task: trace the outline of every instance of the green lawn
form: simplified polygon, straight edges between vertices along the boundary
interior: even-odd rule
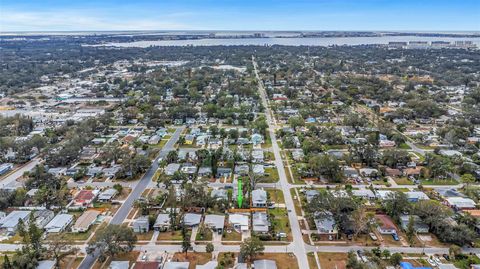
[[[413,185],[414,183],[412,181],[405,177],[400,177],[402,178],[395,178],[394,180],[397,184],[402,185]]]
[[[440,179],[430,180],[422,179],[421,182],[422,185],[456,185],[460,183],[453,179]]]
[[[407,144],[405,143],[401,143],[398,147],[398,148],[408,150],[412,148]]]
[[[279,178],[278,172],[276,168],[277,167],[268,167],[270,168],[265,168],[265,174],[268,174],[268,176],[264,176],[264,179],[260,182],[269,183],[273,183],[278,182]]]
[[[271,202],[276,203],[285,203],[284,198],[283,191],[276,189],[268,189],[266,190],[267,192]]]
[[[290,237],[291,239],[291,231],[290,224],[288,219],[287,210],[283,208],[274,208],[276,209],[271,209],[267,211],[274,217],[270,220],[272,227],[275,232],[283,232],[287,233],[289,239]]]

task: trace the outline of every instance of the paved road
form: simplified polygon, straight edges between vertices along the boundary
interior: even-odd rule
[[[5,176],[1,179],[1,183],[0,183],[2,187],[11,186],[16,186],[15,182],[18,178],[22,177],[25,172],[30,171],[38,164],[42,161],[41,160],[38,156],[29,162],[24,165],[16,170]]]
[[[158,160],[167,156],[168,152],[174,149],[174,145],[175,145],[184,129],[184,127],[178,127],[175,132],[170,139],[164,146],[160,152],[157,157],[153,162],[151,167],[137,184],[128,197],[119,209],[111,220],[109,224],[121,224],[126,218],[136,199],[138,199],[151,181],[155,173],[158,168]],[[93,255],[87,255],[80,265],[78,269],[90,269],[93,265],[98,255],[98,251]]]
[[[298,262],[299,268],[309,268],[305,245],[297,216],[295,212],[294,203],[290,191],[290,186],[288,182],[282,158],[281,159],[280,149],[278,145],[275,133],[275,126],[271,116],[271,111],[268,105],[266,92],[257,71],[257,64],[252,56],[252,60],[256,77],[258,82],[258,86],[262,103],[265,109],[265,113],[268,125],[268,130],[272,145],[273,151],[275,158],[275,164],[278,170],[280,186],[283,192],[285,202],[288,212],[288,216],[293,238],[293,242],[285,247],[280,248],[286,251],[288,248],[288,252],[293,252],[297,258]]]

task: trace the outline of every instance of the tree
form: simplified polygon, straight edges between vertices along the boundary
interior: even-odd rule
[[[351,250],[348,254],[348,256],[346,266],[347,269],[363,269],[368,267],[362,262],[358,259],[357,260],[357,255],[352,251]]]
[[[390,256],[390,262],[393,266],[397,266],[401,264],[400,263],[403,259],[402,255],[399,253],[395,253]]]
[[[410,207],[410,202],[409,204],[408,198],[405,193],[399,191],[395,191],[388,194],[382,205],[385,212],[397,222],[399,222],[400,216],[400,215],[408,211]]]
[[[335,158],[325,154],[317,155],[311,157],[307,165],[309,169],[317,178],[321,178],[322,175],[327,179],[333,182],[341,182],[342,178],[343,178],[339,162]]]
[[[300,127],[305,125],[305,123],[304,119],[300,116],[296,116],[294,117],[290,117],[288,120],[289,125],[295,130],[298,128],[296,127]]]
[[[364,206],[360,206],[354,211],[353,211],[352,215],[354,235],[353,236],[357,238],[358,234],[364,231],[368,228],[369,220],[369,218],[366,212],[366,210]]]
[[[95,239],[90,242],[89,243],[86,250],[88,254],[94,255],[97,250],[99,254],[99,259],[102,263],[104,261],[109,257],[113,257],[118,254],[127,253],[133,250],[136,242],[137,242],[137,238],[132,229],[131,228],[119,225],[110,224],[110,225],[97,231]]]
[[[407,240],[411,246],[413,244],[414,240],[415,233],[414,222],[415,221],[413,216],[411,215],[410,214],[408,225],[406,231]]]
[[[470,185],[471,184],[475,182],[475,177],[471,174],[466,173],[461,176],[461,180],[464,184],[465,182],[465,189],[468,190]]]
[[[28,226],[26,226],[22,219],[19,221],[17,229],[19,234],[22,238],[23,245],[21,249],[17,250],[13,258],[12,267],[15,268],[20,268],[33,269],[37,267],[38,263],[45,251],[44,247],[42,245],[42,237],[43,231],[37,226],[32,212],[29,221]]]
[[[206,252],[208,253],[212,253],[214,250],[214,246],[213,244],[209,242],[208,244],[207,242],[206,248]]]
[[[251,237],[243,241],[240,247],[240,255],[246,259],[246,260],[251,262],[255,257],[263,252],[265,248],[262,242],[258,238],[254,237]]]
[[[71,247],[71,241],[66,238],[64,234],[61,234],[61,235],[53,237],[50,241],[48,247],[47,252],[55,261],[55,266],[56,268],[60,268],[60,264],[63,259],[67,256],[73,254],[77,251],[77,248]]]
[[[449,255],[450,255],[452,259],[456,259],[455,258],[462,253],[462,248],[457,245],[451,245],[449,248]]]
[[[120,194],[121,194],[123,190],[123,186],[120,184],[118,183],[113,185],[113,189],[114,189]]]
[[[189,250],[191,246],[190,238],[188,235],[187,230],[184,222],[182,225],[182,250],[185,254],[186,258]]]
[[[2,269],[13,269],[13,268],[10,262],[9,258],[5,253],[4,257],[4,261],[2,265]]]

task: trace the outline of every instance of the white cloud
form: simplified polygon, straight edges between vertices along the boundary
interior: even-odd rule
[[[112,16],[108,14],[103,14],[88,10],[67,11],[63,10],[49,11],[29,12],[13,10],[2,10],[0,13],[0,32],[13,31],[85,31],[90,30],[94,31],[109,30],[159,30],[182,29],[192,29],[191,26],[177,21],[178,18],[185,17],[189,15],[188,13],[176,13],[165,16],[159,16],[159,18],[145,18],[141,19],[135,18],[123,18],[120,13],[116,16]]]

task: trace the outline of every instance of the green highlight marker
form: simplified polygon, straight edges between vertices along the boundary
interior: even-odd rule
[[[243,193],[242,184],[242,180],[240,177],[238,180],[238,186],[237,197],[238,207],[241,208],[243,204]]]

